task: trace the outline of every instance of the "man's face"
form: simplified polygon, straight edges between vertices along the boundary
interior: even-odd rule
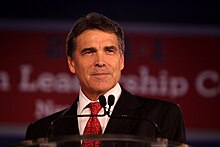
[[[73,58],[68,58],[69,67],[71,72],[76,74],[80,82],[82,90],[86,96],[92,100],[95,100],[101,94],[103,94],[109,90],[114,87],[119,80],[121,75],[121,71],[124,67],[124,56],[119,49],[119,45],[117,37],[114,33],[110,33],[95,29],[93,30],[86,30],[80,35],[76,38],[76,50],[75,54]]]

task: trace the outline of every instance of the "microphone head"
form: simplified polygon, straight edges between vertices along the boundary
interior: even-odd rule
[[[114,95],[109,95],[108,98],[108,105],[111,106],[114,104],[115,99]]]
[[[100,95],[99,98],[100,105],[104,108],[105,108],[106,104],[106,100],[104,95]]]

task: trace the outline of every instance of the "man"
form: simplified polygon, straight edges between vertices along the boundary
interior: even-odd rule
[[[100,127],[99,132],[103,134],[125,134],[145,136],[166,138],[172,141],[185,142],[185,129],[181,110],[178,105],[168,102],[160,100],[145,98],[133,95],[124,89],[119,83],[121,72],[124,67],[124,36],[123,31],[117,23],[102,15],[97,13],[89,13],[88,15],[79,19],[75,24],[68,35],[67,40],[67,58],[70,71],[78,77],[81,87],[79,93],[79,95],[71,106],[66,109],[39,120],[29,125],[26,134],[26,139],[33,139],[51,136],[51,128],[52,130],[52,136],[73,135],[81,135],[86,134],[87,127],[90,117],[75,117],[78,115],[82,115],[91,114],[92,108],[88,108],[88,105],[97,101],[100,95],[104,95],[108,102],[109,95],[113,95],[115,99],[112,107],[109,109],[107,104],[105,111],[103,107],[96,115],[104,114],[104,112],[109,111],[109,114],[102,117],[97,117],[96,121]],[[124,116],[128,116],[125,118],[121,118]],[[66,116],[73,116],[71,117],[64,117]]]

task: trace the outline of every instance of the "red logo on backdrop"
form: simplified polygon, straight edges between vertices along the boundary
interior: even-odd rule
[[[216,116],[220,110],[217,106],[220,101],[220,66],[217,64],[220,63],[220,37],[212,35],[186,35],[178,33],[174,34],[169,34],[133,33],[126,31],[126,52],[125,56],[126,60],[125,68],[122,73],[122,77],[120,81],[123,87],[135,94],[150,97],[171,101],[179,104],[183,111],[187,128],[204,129],[202,128],[215,129],[219,129],[220,120]],[[65,42],[67,31],[58,31],[12,30],[0,29],[1,48],[0,81],[0,96],[1,100],[0,109],[1,116],[0,123],[28,123],[57,111],[71,105],[79,90],[79,83],[76,77],[69,72],[65,55]]]

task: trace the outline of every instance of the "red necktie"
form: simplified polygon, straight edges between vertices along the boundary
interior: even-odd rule
[[[98,134],[102,134],[102,131],[100,123],[97,117],[98,116],[90,116],[89,120],[88,120],[83,134],[85,135]],[[97,115],[99,111],[100,111],[102,107],[99,102],[93,102],[88,105],[91,110],[91,114],[93,115]],[[83,147],[99,147],[99,146],[101,142],[98,140],[84,140],[82,144]]]

